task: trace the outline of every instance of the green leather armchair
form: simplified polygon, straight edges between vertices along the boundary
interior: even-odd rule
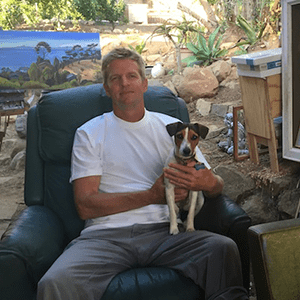
[[[250,254],[252,265],[255,286],[256,290],[257,300],[293,300],[300,299],[300,219],[292,219],[251,226],[248,231],[250,250]]]
[[[48,93],[44,94],[37,105],[31,108],[28,115],[25,181],[25,202],[27,207],[21,214],[9,227],[2,237],[0,244],[0,300],[35,299],[36,289],[39,280],[64,249],[68,242],[78,236],[83,227],[83,221],[79,218],[74,205],[72,187],[69,182],[70,172],[70,160],[74,134],[76,129],[85,122],[95,116],[112,110],[111,99],[107,97],[102,84],[97,84],[86,87],[82,87]],[[134,268],[118,275],[113,279],[106,291],[103,300],[147,299],[180,300],[204,299],[203,292],[189,279],[171,269],[159,268]],[[247,241],[247,230],[251,223],[249,216],[232,200],[223,195],[206,201],[203,208],[196,218],[195,224],[197,229],[205,229],[229,236],[236,241],[240,251],[243,269],[245,288],[249,286],[249,253]],[[171,115],[187,122],[189,121],[189,115],[184,101],[176,96],[168,89],[164,87],[150,87],[145,94],[145,104],[148,110],[157,111]]]

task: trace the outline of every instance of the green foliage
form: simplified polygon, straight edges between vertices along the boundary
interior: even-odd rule
[[[238,15],[237,18],[237,24],[245,33],[247,37],[247,39],[243,41],[237,43],[236,46],[249,45],[253,45],[257,43],[261,38],[264,30],[267,24],[267,23],[262,24],[257,30],[254,26],[251,26],[249,22],[244,18],[240,15]]]
[[[135,51],[139,54],[143,54],[141,53],[143,52],[146,45],[146,43],[144,40],[142,43],[135,46],[135,48],[130,45],[128,45],[131,50]]]
[[[41,16],[42,19],[49,19],[56,18],[61,20],[66,19],[75,19],[75,20],[81,17],[80,13],[78,13],[74,4],[72,0],[37,0],[39,1],[34,0],[34,2],[37,2],[38,7],[38,11]]]
[[[40,20],[45,19],[49,19],[56,18],[57,20],[62,19],[79,19],[81,16],[77,11],[73,3],[73,0],[50,0],[52,1],[44,0],[1,0],[0,13],[0,25],[5,29],[14,29],[16,25],[20,24],[24,22],[29,25],[33,25],[37,24]]]
[[[18,0],[3,0],[1,1],[0,10],[0,26],[4,29],[11,29],[13,28],[24,20],[21,6],[20,5],[20,1]]]
[[[24,84],[22,86],[23,89],[49,89],[49,85],[48,85],[44,83],[42,83],[38,81],[26,81],[28,82],[24,82]]]
[[[65,82],[61,84],[51,86],[50,89],[57,90],[61,89],[65,89],[72,88],[78,86],[77,81],[76,83],[76,79],[73,79],[73,80],[69,82]]]
[[[169,19],[170,20],[166,20],[160,25],[155,28],[151,35],[151,38],[157,36],[163,36],[173,43],[174,46],[182,47],[182,46],[187,44],[192,38],[193,34],[199,32],[199,26],[193,21],[188,21],[184,15],[182,21],[177,21]]]
[[[246,49],[242,46],[239,46],[239,50],[236,50],[234,53],[234,55],[238,56],[239,55],[247,54],[248,53]]]
[[[189,43],[187,43],[187,48],[193,52],[194,56],[187,57],[187,58],[182,61],[185,62],[189,65],[190,65],[195,62],[199,61],[203,61],[203,65],[208,65],[218,58],[224,56],[228,53],[228,49],[220,49],[220,45],[222,41],[223,36],[222,35],[216,40],[220,27],[217,28],[209,37],[207,42],[205,38],[201,33],[198,33],[197,40],[197,44]]]
[[[31,81],[38,81],[40,77],[41,74],[39,69],[38,68],[36,63],[32,63],[28,71],[28,74]]]
[[[123,0],[73,0],[79,12],[88,20],[95,20],[93,21],[101,20],[105,20],[109,21],[113,29],[114,29],[117,21],[124,21],[125,4]]]
[[[0,78],[0,86],[1,88],[5,88],[20,89],[20,84],[17,82],[13,82],[5,78],[1,77]]]

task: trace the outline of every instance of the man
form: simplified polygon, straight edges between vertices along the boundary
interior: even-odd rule
[[[99,116],[87,122],[77,130],[74,141],[72,158],[71,179],[73,185],[75,202],[80,217],[86,221],[85,227],[78,238],[71,242],[65,251],[52,266],[40,281],[38,287],[38,299],[100,299],[109,283],[115,275],[134,266],[161,266],[173,268],[194,280],[205,291],[207,299],[248,299],[246,290],[242,286],[242,278],[239,254],[235,243],[226,237],[204,231],[198,231],[190,233],[181,233],[174,236],[169,234],[169,216],[165,198],[164,175],[176,185],[176,202],[185,199],[189,189],[202,191],[208,196],[217,196],[222,192],[224,181],[212,171],[198,148],[198,152],[208,168],[198,171],[194,168],[175,164],[170,165],[176,170],[162,169],[172,146],[172,141],[164,126],[178,120],[169,116],[145,110],[143,96],[148,86],[142,58],[135,52],[124,48],[114,50],[104,57],[102,64],[102,70],[104,78],[104,87],[108,96],[112,98],[113,112]]]

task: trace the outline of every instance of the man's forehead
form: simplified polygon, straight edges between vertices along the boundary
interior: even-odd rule
[[[120,69],[128,70],[128,66],[132,66],[130,67],[135,68],[138,70],[138,65],[136,61],[129,59],[115,59],[108,64],[108,68],[112,70],[110,71],[114,71],[116,68],[117,65],[119,70]]]

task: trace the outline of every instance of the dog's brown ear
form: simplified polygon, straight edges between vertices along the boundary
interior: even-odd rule
[[[181,122],[176,122],[174,123],[173,123],[166,125],[166,128],[170,136],[174,136],[176,132],[178,132],[180,126],[184,124]]]
[[[194,123],[192,126],[193,130],[202,138],[203,138],[204,140],[207,135],[209,131],[209,128],[205,126],[198,123]]]

